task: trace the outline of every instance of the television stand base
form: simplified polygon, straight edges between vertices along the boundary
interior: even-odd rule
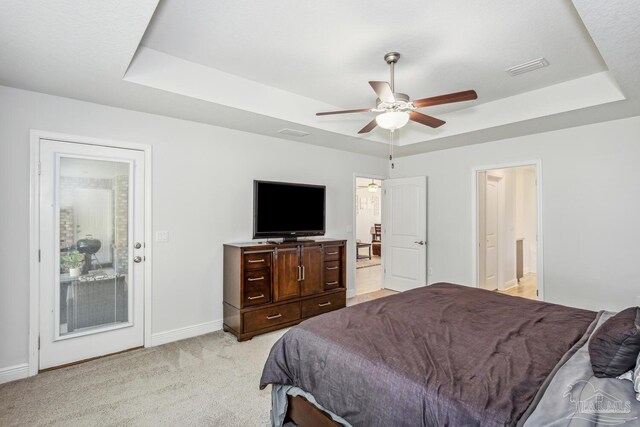
[[[294,237],[286,237],[288,238],[284,238],[280,241],[274,240],[267,240],[266,243],[271,244],[293,243],[300,242],[315,242],[315,240],[311,239],[302,238]]]

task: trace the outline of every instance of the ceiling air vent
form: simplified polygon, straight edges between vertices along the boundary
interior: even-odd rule
[[[529,72],[548,66],[549,62],[544,58],[540,58],[509,68],[505,70],[509,75],[514,76],[520,75]]]
[[[278,133],[291,136],[299,137],[303,137],[309,135],[309,133],[303,131],[286,128],[279,130]]]

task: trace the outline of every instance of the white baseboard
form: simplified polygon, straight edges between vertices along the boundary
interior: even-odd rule
[[[3,368],[0,368],[0,384],[1,384],[29,377],[29,365],[26,363]]]
[[[356,296],[356,290],[354,289],[348,289],[346,293],[346,298],[352,298]]]
[[[155,346],[198,336],[217,331],[222,329],[223,321],[222,319],[213,321],[162,332],[152,334],[151,346]]]

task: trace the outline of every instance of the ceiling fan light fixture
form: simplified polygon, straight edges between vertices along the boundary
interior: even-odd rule
[[[407,124],[409,120],[409,113],[402,111],[388,111],[381,114],[376,117],[376,122],[379,127],[392,131],[401,128]]]
[[[379,186],[372,181],[370,184],[368,184],[367,188],[369,192],[373,193],[377,192]]]

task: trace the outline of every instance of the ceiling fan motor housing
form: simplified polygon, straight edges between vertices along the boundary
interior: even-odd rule
[[[379,99],[381,98],[376,98],[376,110],[382,111],[393,110],[401,110],[412,109],[413,107],[411,104],[409,96],[407,94],[399,93],[394,93],[393,95],[396,101],[392,103],[384,102]]]

